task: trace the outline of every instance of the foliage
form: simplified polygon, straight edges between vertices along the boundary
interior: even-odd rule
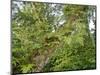
[[[88,18],[89,20],[91,16],[89,12],[94,12],[92,11],[94,7],[94,6],[73,5],[67,5],[46,3],[26,2],[18,2],[20,5],[19,8],[15,6],[12,7],[18,9],[16,14],[13,13],[12,24],[12,65],[13,73],[21,73],[38,72],[42,72],[59,71],[74,70],[91,69],[95,69],[96,67],[96,58],[95,43],[93,37],[90,36],[93,36],[89,30],[89,23]],[[22,8],[20,8],[20,6],[22,6]],[[13,12],[16,10],[12,10]],[[90,8],[91,6],[91,10]]]

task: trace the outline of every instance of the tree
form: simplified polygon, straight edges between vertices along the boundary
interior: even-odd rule
[[[12,17],[12,57],[13,73],[21,73],[38,72],[57,71],[71,70],[84,69],[94,69],[96,65],[94,64],[96,63],[95,58],[95,46],[89,30],[89,20],[88,20],[91,16],[89,12],[93,12],[92,9],[93,8],[92,5],[90,10],[90,6],[72,5],[68,5],[56,4],[48,3],[28,2],[17,2],[22,5],[17,6],[14,6],[14,9],[18,9],[16,13]],[[15,12],[15,10],[11,10],[14,12]]]
[[[63,9],[64,15],[66,21],[65,26],[64,24],[62,28],[59,28],[59,33],[61,36],[59,37],[63,39],[62,40],[60,43],[61,46],[57,49],[56,50],[56,51],[51,58],[49,62],[44,68],[44,72],[46,71],[50,72],[48,71],[59,71],[72,70],[89,69],[94,69],[96,67],[95,63],[96,65],[95,54],[96,54],[95,51],[95,45],[93,44],[96,44],[92,42],[93,40],[91,36],[91,34],[89,30],[89,26],[88,19],[90,17],[88,12],[92,10],[88,9],[90,8],[90,6],[73,5],[65,5]],[[95,8],[93,7],[91,5],[91,8]]]

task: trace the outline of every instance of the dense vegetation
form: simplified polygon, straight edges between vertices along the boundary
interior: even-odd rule
[[[95,26],[96,24],[94,13],[95,11],[95,6],[77,5],[72,5],[64,4],[66,5],[60,4],[45,3],[27,2],[17,2],[13,1],[12,4],[12,67],[13,73],[21,73],[40,72],[61,71],[76,70],[95,69],[96,67],[96,59],[95,40],[95,28],[93,29],[92,30],[93,33],[92,34],[90,29],[89,31],[89,26],[90,20],[92,20]]]

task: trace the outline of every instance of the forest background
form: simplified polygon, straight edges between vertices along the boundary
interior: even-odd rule
[[[12,9],[12,58],[13,72],[16,73],[21,73],[40,72],[60,71],[70,70],[74,70],[91,69],[95,69],[96,67],[96,59],[95,40],[95,35],[96,15],[95,17],[96,10],[95,6],[72,5],[64,4],[66,5],[60,4],[55,4],[49,3],[51,4],[45,3],[25,2],[13,2]],[[91,20],[94,25],[94,26],[92,29],[90,26]]]

